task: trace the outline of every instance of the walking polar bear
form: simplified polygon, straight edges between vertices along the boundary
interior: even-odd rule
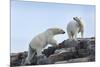
[[[73,20],[69,22],[69,24],[67,26],[67,32],[70,40],[71,39],[76,39],[77,38],[77,34],[80,33],[81,33],[81,37],[83,38],[84,31],[84,27],[83,22],[81,17],[73,17]]]
[[[41,50],[47,45],[50,44],[54,46],[58,45],[57,44],[57,41],[53,39],[54,36],[60,34],[64,34],[65,33],[64,30],[63,30],[59,28],[50,28],[48,29],[42,33],[41,33],[32,39],[32,40],[29,45],[28,55],[25,61],[25,64],[31,64],[31,60],[34,59],[32,60],[37,59],[33,57],[36,55],[37,52],[37,56],[43,55],[42,54]]]

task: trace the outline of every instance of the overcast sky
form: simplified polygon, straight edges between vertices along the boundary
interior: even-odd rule
[[[51,27],[58,27],[64,29],[66,31],[67,23],[68,25],[69,21],[71,21],[73,16],[81,16],[83,18],[84,22],[85,29],[84,33],[84,37],[91,37],[95,36],[95,7],[94,5],[80,5],[66,4],[50,3],[34,2],[15,1],[11,1],[11,52],[16,52],[27,51],[28,49],[28,47],[29,43],[33,37],[42,32]],[[63,35],[59,35],[55,37],[55,38],[58,42],[59,43],[68,38],[67,33],[67,31],[66,34]]]

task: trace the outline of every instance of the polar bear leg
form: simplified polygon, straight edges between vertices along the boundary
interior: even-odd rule
[[[73,39],[72,38],[71,32],[67,32],[68,34],[69,39]]]
[[[54,46],[58,45],[57,44],[57,41],[53,39],[49,39],[49,42],[48,43]]]
[[[77,39],[77,35],[79,30],[79,28],[77,28],[74,34],[74,38],[72,39],[76,40]]]
[[[28,57],[27,55],[27,57],[24,64],[31,64],[31,61],[34,56],[36,56],[36,50],[31,48],[29,45]]]
[[[37,56],[43,55],[42,54],[42,48],[39,48],[35,51],[37,51]]]
[[[83,31],[81,31],[81,36],[83,39]]]
[[[74,40],[76,40],[77,36],[77,32],[76,31],[73,37]]]
[[[30,48],[29,47],[28,56],[27,55],[26,59],[24,64],[31,64],[30,59],[31,61],[31,55],[32,53]]]
[[[31,64],[28,57],[25,59],[24,65],[29,64]]]

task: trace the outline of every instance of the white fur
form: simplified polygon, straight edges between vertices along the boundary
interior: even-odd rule
[[[60,34],[64,34],[65,33],[62,29],[58,28],[49,28],[51,29],[47,29],[45,32],[41,33],[32,39],[32,40],[29,45],[32,49],[36,49],[37,53],[37,57],[38,56],[42,55],[41,51],[46,45],[50,44],[54,46],[58,45],[57,44],[57,41],[53,39],[54,36]],[[29,47],[28,55],[26,59],[27,62],[30,63],[30,60],[33,58],[31,57],[33,54],[31,49],[31,52]]]
[[[83,22],[81,18],[82,17],[73,17],[73,20],[69,22],[69,24],[67,26],[67,32],[70,40],[71,39],[76,39],[77,37],[77,35],[80,31],[82,39],[83,37],[84,29]]]

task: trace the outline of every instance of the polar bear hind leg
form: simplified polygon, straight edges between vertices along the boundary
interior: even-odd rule
[[[31,59],[32,61],[33,57],[35,57],[37,53],[36,54],[36,50],[31,48],[31,46],[29,46],[28,56],[27,56],[24,64],[26,65],[27,64],[31,64]]]

